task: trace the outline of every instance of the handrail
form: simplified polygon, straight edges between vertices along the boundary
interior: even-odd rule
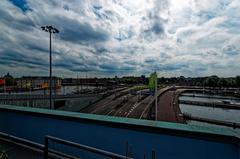
[[[24,144],[28,146],[30,146],[36,148],[40,150],[43,150],[44,149],[44,145],[38,143],[25,139],[17,137],[13,135],[8,134],[1,132],[0,133],[0,137],[4,137],[2,138],[7,139],[17,143]]]
[[[48,159],[48,153],[59,155],[62,155],[62,153],[60,153],[51,149],[48,149],[48,141],[50,140],[63,144],[71,146],[92,152],[97,154],[116,159],[133,159],[133,158],[121,155],[107,151],[89,146],[84,145],[76,143],[58,138],[51,136],[45,136],[45,145],[40,144],[32,141],[11,135],[6,133],[0,132],[0,137],[10,140],[17,143],[22,144],[36,148],[42,151],[44,151],[44,159]],[[64,154],[65,156],[65,157],[69,155]]]
[[[183,118],[184,118],[188,120],[194,120],[196,121],[208,123],[218,125],[230,127],[234,128],[232,129],[240,128],[240,124],[235,122],[224,121],[213,119],[198,117],[193,116],[187,113],[183,113]]]
[[[134,159],[126,156],[125,156],[114,153],[100,149],[89,146],[76,143],[62,139],[56,137],[50,136],[45,136],[45,144],[44,155],[44,159],[47,159],[48,157],[48,150],[49,152],[48,148],[49,140],[50,140],[63,144],[70,146],[71,146],[91,152],[104,156],[109,157],[116,159]]]

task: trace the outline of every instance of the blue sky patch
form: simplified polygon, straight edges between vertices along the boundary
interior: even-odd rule
[[[26,1],[27,0],[10,0],[15,6],[19,8],[24,12],[30,9],[29,8],[29,7]]]

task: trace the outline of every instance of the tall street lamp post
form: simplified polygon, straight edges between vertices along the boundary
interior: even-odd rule
[[[52,41],[51,43],[52,34],[59,33],[59,30],[51,26],[42,26],[42,28],[41,26],[42,30],[48,32],[50,36],[50,50],[49,48],[50,54],[49,58],[50,66],[49,64],[50,69],[49,72],[50,80],[49,84],[50,83],[49,91],[49,95],[50,109],[54,109],[54,107],[52,105],[52,45],[51,47],[52,43],[51,45]]]

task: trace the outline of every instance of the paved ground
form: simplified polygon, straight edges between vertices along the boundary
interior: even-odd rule
[[[168,91],[162,94],[159,99],[158,104],[158,109],[157,107],[158,115],[157,119],[160,121],[177,122],[183,123],[184,122],[181,116],[178,115],[182,113],[181,112],[177,102],[178,101],[178,97],[182,90],[180,89],[181,90],[173,91]]]
[[[136,118],[145,119],[149,119],[150,116],[150,119],[152,115],[151,112],[152,114],[152,109],[154,109],[154,106],[155,96],[149,96],[145,99],[140,103],[139,102],[139,106],[135,109],[134,110],[129,116],[129,117]],[[159,101],[160,96],[166,91],[172,88],[170,87],[164,87],[166,88],[161,88],[157,93],[158,99]]]

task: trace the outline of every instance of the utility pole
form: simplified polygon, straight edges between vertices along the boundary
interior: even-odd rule
[[[6,92],[6,79],[4,77],[4,95]]]
[[[50,42],[49,51],[50,52],[49,57],[49,64],[50,62],[49,69],[50,69],[49,72],[50,80],[49,85],[50,83],[49,90],[49,95],[50,109],[54,109],[54,107],[52,105],[52,45],[51,47],[52,43],[52,39],[51,41],[52,35],[52,34],[57,33],[59,33],[59,30],[51,26],[43,26],[41,27],[43,31],[45,31],[49,33]]]
[[[158,107],[158,101],[157,101],[157,83],[159,83],[157,82],[157,74],[156,74],[156,78],[155,78],[155,116],[157,121],[157,113],[158,113],[157,108]],[[156,73],[156,72],[155,72]]]
[[[79,86],[79,77],[77,73],[77,93],[80,93]]]

